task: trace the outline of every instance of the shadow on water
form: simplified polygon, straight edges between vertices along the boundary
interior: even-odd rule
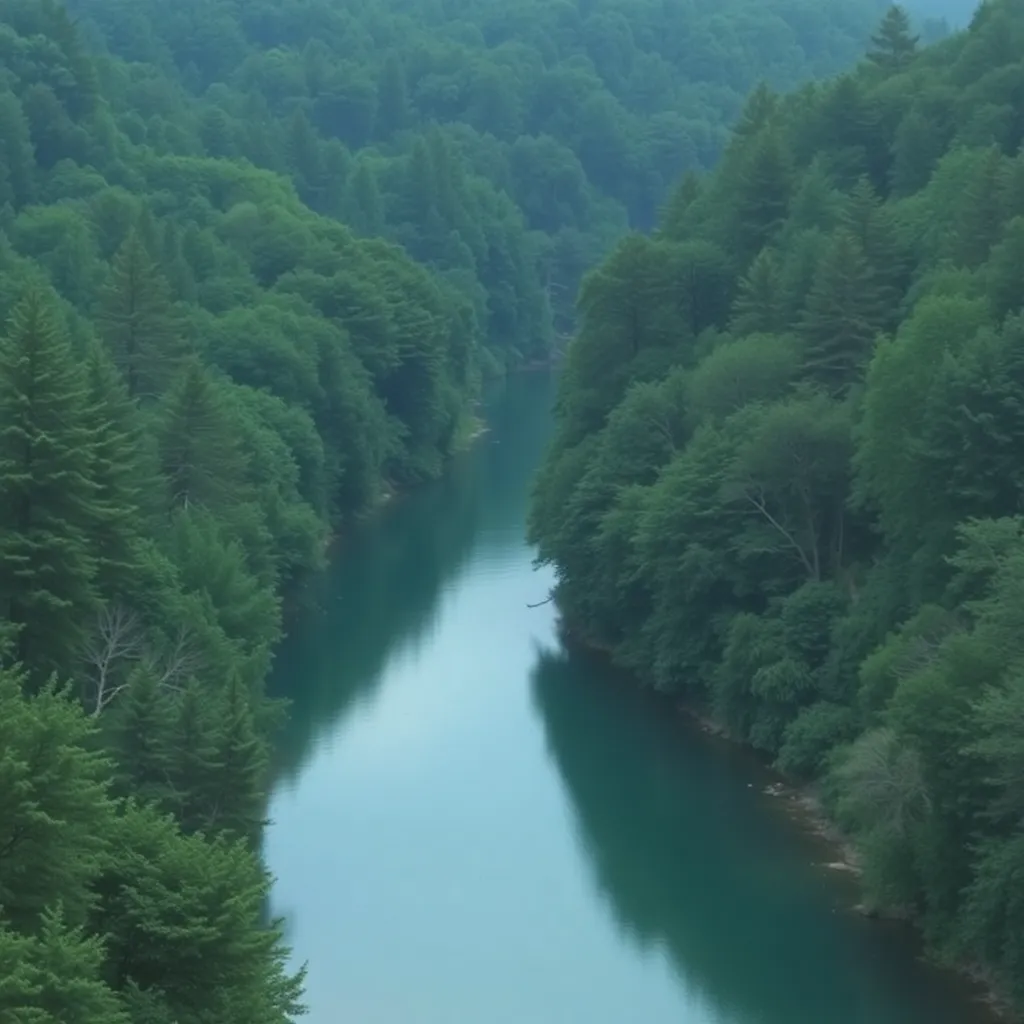
[[[542,720],[550,755],[562,779],[577,820],[577,836],[596,883],[621,932],[640,949],[663,948],[686,990],[698,990],[717,1011],[715,1019],[755,1024],[903,1024],[914,1020],[940,1024],[983,1024],[992,1020],[982,1009],[964,1016],[968,995],[950,974],[911,963],[915,953],[906,930],[865,920],[851,911],[852,888],[825,868],[809,868],[829,855],[822,842],[782,823],[777,805],[763,791],[765,773],[748,753],[706,735],[667,713],[663,702],[623,685],[601,661],[577,652],[541,650],[532,677],[533,700]]]
[[[270,692],[290,700],[289,721],[277,743],[275,769],[277,784],[296,780],[322,738],[334,734],[347,713],[372,700],[389,662],[428,640],[446,591],[473,554],[492,557],[519,547],[532,475],[550,432],[550,407],[554,384],[550,375],[523,374],[494,385],[485,396],[483,412],[489,429],[456,458],[442,479],[402,496],[378,515],[356,527],[339,542],[331,567],[308,583],[302,598],[304,614],[289,625],[289,637],[278,653]]]

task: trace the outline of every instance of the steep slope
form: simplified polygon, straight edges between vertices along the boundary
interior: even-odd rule
[[[718,171],[680,184],[654,237],[628,237],[582,287],[580,332],[571,344],[559,400],[557,438],[537,483],[531,529],[545,559],[559,568],[558,596],[568,627],[660,689],[703,705],[738,738],[761,748],[789,772],[822,781],[829,808],[858,840],[870,903],[916,916],[936,948],[984,967],[1007,996],[1022,1001],[1024,926],[1015,879],[1024,868],[1019,760],[1024,750],[1020,584],[1024,557],[1020,455],[1024,441],[1024,280],[1024,15],[1019,4],[990,0],[965,33],[919,53],[902,12],[892,11],[875,37],[870,58],[850,74],[782,96],[761,88],[752,95]]]

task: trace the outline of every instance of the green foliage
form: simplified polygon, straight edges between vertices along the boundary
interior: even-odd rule
[[[628,239],[587,280],[559,397],[557,434],[537,482],[530,532],[558,573],[557,596],[568,627],[659,688],[706,706],[736,737],[765,751],[783,770],[822,784],[829,808],[861,852],[867,904],[915,915],[933,946],[983,967],[1003,994],[1023,1004],[1024,920],[1019,896],[1022,856],[1024,526],[1019,453],[1024,442],[1024,327],[1021,311],[1021,122],[995,113],[1018,105],[1024,20],[1019,4],[990,0],[967,32],[919,50],[904,11],[889,11],[862,66],[832,83],[780,98],[764,87],[752,94],[719,169],[699,183],[687,177],[667,207],[656,240]],[[682,266],[698,267],[720,296],[697,324],[691,316]],[[669,393],[684,429],[657,434]],[[620,432],[626,423],[649,424],[646,431]]]

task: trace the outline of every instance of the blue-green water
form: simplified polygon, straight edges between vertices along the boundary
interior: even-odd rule
[[[302,615],[279,659],[276,687],[293,700],[291,725],[283,741],[264,854],[276,880],[272,910],[286,919],[297,961],[309,961],[310,1024],[980,1024],[986,1018],[951,977],[918,963],[906,933],[856,916],[850,879],[826,867],[831,852],[795,825],[765,789],[769,777],[748,754],[703,735],[586,657],[560,648],[551,605],[528,609],[547,595],[551,573],[534,570],[523,532],[530,482],[550,433],[551,380],[544,375],[524,375],[504,386],[485,410],[491,428],[442,481],[406,497],[341,542],[333,567],[309,594],[320,610]]]

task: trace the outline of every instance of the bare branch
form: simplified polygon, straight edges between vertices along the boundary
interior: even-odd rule
[[[96,690],[93,716],[98,716],[125,686],[115,683],[118,667],[127,662],[135,662],[142,656],[145,644],[145,637],[141,622],[136,613],[119,604],[114,604],[100,609],[94,629],[83,650],[83,657],[90,670]]]
[[[167,650],[159,653],[147,651],[143,659],[145,666],[155,677],[158,685],[176,688],[200,667],[201,660],[193,642],[193,636],[189,627],[181,626],[178,631],[173,642]]]
[[[812,579],[818,579],[820,574],[802,546],[788,529],[772,515],[767,506],[763,491],[759,487],[757,496],[751,494],[749,490],[744,489],[743,496],[750,505],[773,527],[777,530],[797,554],[801,562]]]
[[[103,607],[98,615],[94,628],[83,649],[82,656],[94,689],[91,713],[96,718],[131,684],[131,668],[140,665],[155,678],[157,686],[176,689],[200,668],[201,660],[190,630],[181,626],[170,646],[155,651],[140,615],[118,604]]]

